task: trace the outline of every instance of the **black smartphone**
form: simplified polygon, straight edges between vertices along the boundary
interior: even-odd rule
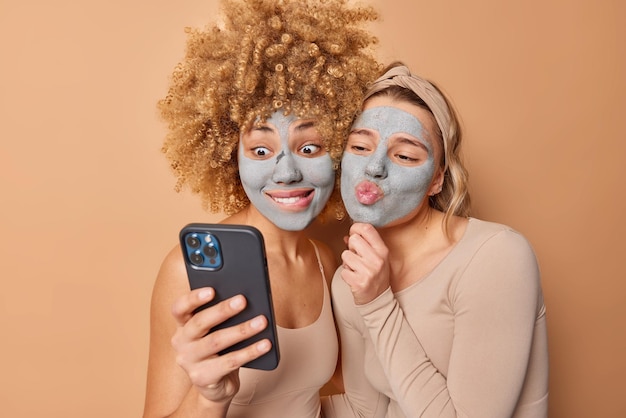
[[[277,367],[280,357],[263,235],[256,228],[246,225],[212,224],[195,223],[185,226],[180,232],[180,241],[191,290],[202,287],[213,287],[217,296],[210,302],[200,307],[200,310],[238,294],[244,295],[247,300],[247,306],[242,312],[211,329],[211,331],[232,326],[262,314],[268,319],[268,326],[262,332],[224,350],[220,354],[239,349],[265,338],[271,340],[272,350],[260,357],[247,363],[243,367],[265,370],[271,370]]]

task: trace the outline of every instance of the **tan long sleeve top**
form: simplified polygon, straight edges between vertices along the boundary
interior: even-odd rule
[[[355,306],[350,290],[337,271],[332,283],[333,303],[341,339],[345,393],[323,399],[324,417],[407,417],[538,418],[547,416],[548,384],[548,357],[545,312],[538,267],[534,253],[526,238],[508,227],[471,218],[463,237],[446,257],[429,275],[407,288],[394,294],[390,289],[368,304]]]

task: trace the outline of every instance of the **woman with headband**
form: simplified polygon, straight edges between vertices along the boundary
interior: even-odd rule
[[[321,412],[319,390],[336,371],[338,348],[326,277],[337,268],[337,261],[327,245],[309,239],[305,230],[319,213],[342,214],[335,173],[351,125],[359,110],[366,88],[381,71],[369,48],[377,41],[362,26],[378,16],[371,8],[349,7],[346,0],[225,0],[222,5],[223,23],[190,32],[185,59],[175,68],[167,96],[159,102],[159,109],[169,128],[163,149],[178,177],[178,188],[186,186],[201,196],[208,210],[229,215],[222,223],[251,225],[263,232],[281,359],[274,371],[239,368],[271,349],[267,339],[220,356],[221,351],[256,334],[267,326],[267,318],[258,317],[239,325],[208,333],[209,329],[244,310],[246,301],[240,294],[198,312],[197,308],[214,299],[215,293],[210,287],[190,291],[180,247],[176,246],[164,260],[155,283],[152,299],[150,349],[144,417],[273,417],[318,418]]]
[[[509,227],[469,217],[467,174],[460,157],[461,131],[451,104],[433,84],[410,73],[407,67],[396,62],[368,90],[362,112],[352,128],[342,159],[341,193],[348,213],[353,220],[342,261],[332,283],[333,305],[341,339],[341,356],[345,393],[323,399],[324,417],[368,416],[393,418],[408,417],[547,417],[548,385],[548,359],[545,311],[537,262],[533,250],[525,238]]]

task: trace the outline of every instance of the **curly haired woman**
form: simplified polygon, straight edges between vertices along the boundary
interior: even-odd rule
[[[378,17],[371,7],[348,6],[347,0],[225,0],[222,4],[223,20],[202,30],[190,30],[185,58],[175,69],[167,96],[159,102],[159,109],[169,128],[163,149],[178,179],[177,190],[187,188],[200,195],[206,209],[229,216],[222,223],[251,225],[263,232],[282,359],[275,370],[263,371],[240,367],[271,349],[268,340],[219,356],[222,350],[259,332],[267,326],[267,318],[259,317],[236,326],[206,334],[211,328],[244,309],[246,301],[240,294],[196,313],[195,309],[213,299],[216,293],[210,288],[189,290],[181,249],[177,245],[164,260],[155,283],[152,300],[150,351],[144,417],[320,417],[319,390],[335,372],[338,352],[337,336],[330,306],[328,282],[338,263],[327,245],[308,238],[304,229],[319,215],[342,217],[343,210],[337,190],[335,173],[353,118],[358,114],[366,86],[376,78],[380,68],[370,49],[377,41],[362,26]]]

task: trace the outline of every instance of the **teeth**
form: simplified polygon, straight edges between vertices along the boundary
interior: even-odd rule
[[[293,204],[301,200],[301,197],[297,196],[296,197],[282,198],[274,197],[273,199],[277,202],[283,204]]]

